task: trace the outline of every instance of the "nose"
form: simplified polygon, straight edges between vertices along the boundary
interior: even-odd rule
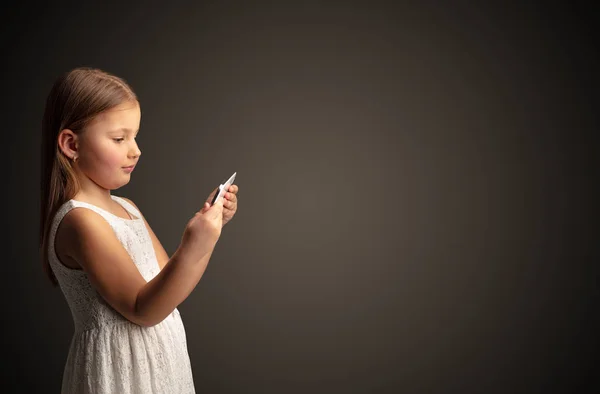
[[[141,155],[141,151],[138,146],[136,142],[134,140],[133,145],[133,146],[129,153],[129,156],[135,158],[139,157]]]

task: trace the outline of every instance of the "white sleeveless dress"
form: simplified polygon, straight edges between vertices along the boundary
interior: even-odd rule
[[[74,324],[74,333],[64,369],[62,384],[62,393],[117,393],[121,394],[182,393],[195,393],[191,366],[187,348],[186,335],[179,311],[175,310],[161,322],[151,327],[143,327],[129,321],[109,305],[91,285],[84,271],[69,268],[62,264],[55,253],[54,241],[57,228],[64,216],[73,208],[82,207],[90,209],[98,213],[109,223],[118,239],[125,248],[146,281],[150,281],[160,270],[149,234],[139,211],[124,199],[116,196],[110,196],[121,205],[135,218],[124,219],[94,205],[76,200],[69,200],[59,208],[53,220],[49,236],[49,262],[71,311]]]

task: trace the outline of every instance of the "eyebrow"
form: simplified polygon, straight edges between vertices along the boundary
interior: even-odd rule
[[[124,128],[126,127],[122,128],[116,129],[109,131],[109,133],[114,133],[123,131],[126,132],[133,132],[133,130],[128,128]],[[136,133],[139,132],[140,129],[139,129],[135,131]]]

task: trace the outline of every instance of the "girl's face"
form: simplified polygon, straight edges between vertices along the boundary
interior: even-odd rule
[[[78,141],[78,156],[77,165],[79,172],[104,189],[113,190],[123,186],[129,182],[132,169],[125,168],[136,164],[139,159],[141,152],[135,140],[140,125],[141,113],[138,102],[126,102],[97,116],[79,136]]]

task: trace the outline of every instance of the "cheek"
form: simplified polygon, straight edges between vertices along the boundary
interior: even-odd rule
[[[123,155],[120,150],[120,147],[116,145],[112,146],[108,143],[102,144],[96,147],[95,152],[95,161],[103,167],[104,167],[108,170],[114,167],[121,167],[123,164]]]
[[[123,164],[123,155],[119,151],[111,150],[106,153],[106,162],[111,165],[121,167]]]

